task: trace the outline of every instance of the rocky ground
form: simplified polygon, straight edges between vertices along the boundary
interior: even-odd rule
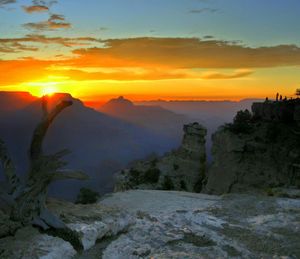
[[[211,196],[200,194],[177,192],[145,191],[130,191],[125,193],[117,193],[103,200],[100,204],[117,206],[126,209],[130,212],[136,214],[137,222],[130,230],[111,243],[103,252],[103,258],[235,258],[280,258],[284,256],[291,258],[300,258],[300,199],[277,198],[262,196],[233,194],[222,196]]]
[[[300,198],[284,198],[247,194],[232,194],[217,196],[180,192],[141,190],[116,193],[104,197],[97,205],[74,205],[66,202],[50,201],[49,205],[50,209],[60,215],[70,228],[74,230],[79,234],[84,250],[72,247],[70,243],[46,233],[41,233],[35,229],[29,228],[19,230],[15,236],[0,239],[0,258],[101,258],[108,259],[129,258],[263,258],[300,258]]]

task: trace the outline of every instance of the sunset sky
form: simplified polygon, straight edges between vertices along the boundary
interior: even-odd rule
[[[0,0],[0,91],[28,91],[35,95],[39,96],[52,91],[67,92],[87,102],[99,102],[118,95],[124,95],[135,100],[166,99],[188,100],[207,99],[233,99],[274,97],[277,92],[290,97],[300,85],[300,0],[61,0],[55,1],[31,0]]]

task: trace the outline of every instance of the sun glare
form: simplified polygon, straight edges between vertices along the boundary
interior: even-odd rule
[[[41,92],[43,96],[46,95],[51,96],[55,93],[57,92],[57,88],[53,85],[45,85],[47,86],[42,86],[42,90]]]
[[[52,81],[53,82],[32,82],[25,84],[28,86],[32,88],[30,92],[35,95],[39,96],[43,96],[46,95],[51,96],[55,93],[59,92],[60,91],[58,86],[60,82],[56,82]]]

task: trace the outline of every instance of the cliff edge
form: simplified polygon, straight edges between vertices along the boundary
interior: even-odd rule
[[[206,163],[205,138],[207,130],[198,123],[192,123],[183,126],[184,134],[181,146],[178,149],[166,154],[161,157],[156,157],[146,160],[138,161],[130,168],[123,170],[117,174],[116,180],[115,191],[122,191],[132,189],[151,189],[174,190],[181,190],[193,192],[201,192],[202,181],[205,177]]]
[[[269,188],[282,187],[300,186],[300,153],[299,116],[300,101],[294,100],[290,101],[254,103],[252,107],[252,114],[249,111],[239,112],[235,118],[233,123],[220,128],[212,137],[213,141],[212,153],[214,158],[213,163],[208,172],[207,183],[205,187],[205,192],[209,193],[218,194],[233,192],[245,192],[253,189],[268,190]]]

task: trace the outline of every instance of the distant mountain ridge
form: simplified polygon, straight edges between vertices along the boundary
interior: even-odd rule
[[[191,101],[181,101],[175,100],[169,101],[159,100],[153,101],[135,102],[136,105],[142,105],[147,106],[158,105],[163,108],[171,111],[175,113],[181,114],[188,118],[189,122],[198,122],[207,128],[208,132],[206,141],[208,161],[212,161],[211,152],[212,143],[211,138],[212,134],[217,131],[220,126],[226,123],[230,123],[235,115],[238,111],[247,109],[250,110],[252,103],[257,101],[260,99],[254,99],[250,98],[239,101],[198,101],[199,100]]]
[[[71,154],[66,157],[70,168],[76,168],[84,171],[91,177],[88,182],[67,181],[55,184],[51,188],[50,193],[57,197],[61,197],[70,199],[74,199],[81,187],[86,185],[103,193],[105,193],[112,189],[113,183],[113,173],[125,166],[131,161],[145,157],[154,152],[158,153],[165,152],[172,147],[172,143],[168,142],[161,136],[131,123],[110,116],[99,112],[87,107],[79,100],[74,98],[68,94],[55,94],[50,99],[49,108],[62,99],[73,100],[73,105],[61,113],[51,126],[46,137],[44,145],[46,154],[53,153],[66,148],[70,150]],[[28,150],[33,131],[36,125],[40,120],[42,115],[41,100],[37,98],[26,106],[9,113],[4,111],[0,111],[1,120],[5,122],[0,124],[0,137],[6,142],[10,152],[17,166],[18,172],[23,171],[28,166],[27,155]],[[13,94],[9,94],[11,100]]]
[[[124,98],[124,96],[119,96],[118,98],[112,99],[110,100],[101,107],[100,106],[100,110],[103,109],[117,109],[127,107],[132,107],[134,106],[133,102],[129,100]]]
[[[71,168],[81,169],[89,174],[91,178],[87,185],[103,193],[113,190],[113,173],[125,167],[132,161],[145,158],[153,152],[159,155],[178,147],[181,141],[181,135],[183,124],[199,121],[209,129],[208,135],[214,132],[218,126],[225,122],[229,122],[237,110],[248,108],[250,101],[237,103],[233,102],[221,102],[217,106],[213,103],[204,104],[197,102],[190,104],[175,102],[162,102],[155,106],[137,104],[121,97],[112,100],[103,106],[97,111],[84,105],[84,103],[68,94],[60,93],[52,96],[49,105],[49,110],[61,99],[73,100],[73,104],[60,115],[51,127],[44,143],[45,151],[51,153],[67,148],[73,152],[65,158],[69,163]],[[18,171],[22,171],[27,165],[27,154],[33,130],[42,115],[40,99],[24,92],[0,92],[0,136],[7,144],[10,152],[16,162]],[[51,193],[58,197],[73,199],[83,183],[72,181],[52,185]],[[207,137],[207,150],[210,150],[211,138]],[[0,167],[0,180],[2,176]]]
[[[131,101],[121,96],[119,98],[112,99],[99,108],[99,111],[109,115],[129,122],[134,124],[145,128],[158,134],[162,134],[167,138],[171,138],[176,139],[178,145],[181,138],[181,133],[183,125],[190,120],[185,116],[161,107],[157,105],[153,106],[140,105],[136,105]]]
[[[12,92],[0,91],[0,111],[12,111],[20,109],[25,107],[35,101],[37,98],[31,95],[30,93],[26,92]]]
[[[247,109],[251,109],[252,102],[263,101],[261,99],[248,98],[250,99],[245,99],[238,101],[223,100],[221,101],[199,100],[192,101],[186,100],[180,101],[182,100],[169,100],[171,101],[157,100],[149,101],[135,102],[136,105],[141,105],[150,106],[157,105],[163,108],[167,109],[176,113],[179,113],[191,117],[204,119],[208,117],[221,117],[227,121],[231,121],[236,112],[240,110]]]

